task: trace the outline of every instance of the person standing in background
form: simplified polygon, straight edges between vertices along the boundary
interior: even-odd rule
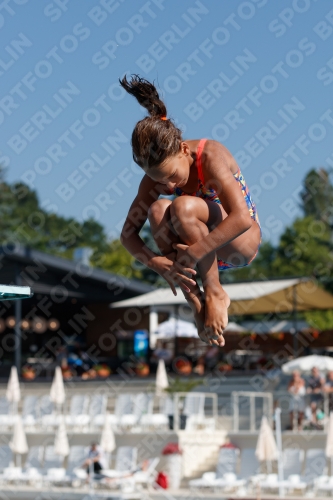
[[[292,373],[292,377],[288,385],[288,391],[292,396],[290,408],[291,407],[290,417],[291,419],[291,429],[294,430],[295,425],[295,419],[297,420],[298,430],[302,430],[302,424],[304,416],[305,408],[305,401],[304,397],[306,393],[305,385],[305,381],[301,377],[299,371],[296,370]]]

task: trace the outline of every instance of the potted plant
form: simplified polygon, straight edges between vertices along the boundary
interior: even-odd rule
[[[229,363],[225,362],[219,362],[216,367],[218,371],[223,372],[230,371],[234,368]]]
[[[36,372],[34,368],[30,365],[26,365],[22,367],[22,377],[26,380],[34,380],[36,376]]]
[[[168,478],[168,486],[172,489],[179,489],[181,481],[182,475],[181,477],[182,466],[181,459],[182,451],[180,448],[178,443],[171,442],[164,447],[162,451],[162,455],[166,457],[166,470]]]
[[[192,365],[190,361],[185,358],[180,357],[182,358],[176,358],[173,363],[175,371],[179,374],[182,375],[190,375],[192,371]]]
[[[138,376],[143,377],[148,376],[150,372],[150,370],[149,366],[146,362],[140,361],[136,364],[135,368],[135,372]]]
[[[94,366],[94,370],[96,371],[97,375],[98,376],[104,378],[108,377],[111,373],[111,371],[110,367],[106,364],[100,364]]]
[[[81,378],[84,380],[95,379],[97,377],[97,373],[95,369],[94,368],[90,368],[90,369],[82,373]]]
[[[61,368],[63,377],[65,380],[71,379],[73,375],[71,370],[69,366],[68,367],[68,363],[67,365],[63,365]]]

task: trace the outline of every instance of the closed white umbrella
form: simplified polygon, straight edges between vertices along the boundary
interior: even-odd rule
[[[155,390],[156,395],[159,396],[165,395],[165,394],[164,390],[168,388],[169,384],[166,370],[165,363],[163,359],[159,359],[156,375]]]
[[[55,403],[58,407],[64,403],[66,397],[63,379],[61,369],[60,367],[56,367],[56,368],[51,388],[50,393],[50,397],[51,401]]]
[[[110,459],[110,455],[112,452],[116,447],[116,445],[114,433],[111,426],[110,419],[108,418],[108,414],[106,414],[103,428],[100,441],[100,446],[102,449],[106,454],[107,468],[109,465]]]
[[[333,477],[333,412],[330,413],[327,437],[325,452],[326,456],[331,459],[331,474]]]
[[[282,371],[287,374],[292,374],[293,371],[297,370],[303,373],[307,373],[311,372],[312,368],[316,367],[320,369],[320,371],[333,371],[333,358],[328,356],[312,355],[303,357],[297,358],[289,362],[282,365]]]
[[[155,333],[157,339],[162,339],[180,337],[198,337],[198,332],[196,326],[191,322],[178,319],[171,317],[169,320],[159,324],[157,328],[154,333]]]
[[[9,445],[13,453],[20,455],[24,454],[28,452],[28,446],[24,429],[23,423],[20,415],[17,415],[15,422],[13,435],[12,439]],[[19,461],[21,464],[21,456]]]
[[[6,395],[7,400],[13,404],[13,410],[15,407],[15,414],[17,411],[17,404],[20,400],[21,398],[21,394],[19,381],[18,376],[17,369],[14,365],[13,367],[12,365],[10,375],[7,386]]]
[[[64,457],[68,455],[69,453],[69,446],[67,434],[66,429],[64,416],[62,416],[60,420],[58,428],[56,433],[54,445],[54,449],[56,454]]]
[[[273,432],[269,424],[267,417],[263,415],[262,419],[255,453],[259,461],[266,461],[267,465],[267,468],[271,469],[271,462],[278,458],[278,451],[276,443]]]

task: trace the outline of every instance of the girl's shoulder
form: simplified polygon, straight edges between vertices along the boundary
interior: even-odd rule
[[[203,169],[207,171],[218,169],[226,169],[230,170],[233,174],[237,172],[239,168],[235,159],[229,150],[222,144],[217,141],[209,139],[206,139],[202,149],[201,156],[201,162]]]

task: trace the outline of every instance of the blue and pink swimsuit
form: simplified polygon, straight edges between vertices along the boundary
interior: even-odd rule
[[[204,184],[204,179],[202,169],[202,160],[201,158],[203,149],[207,139],[201,139],[198,144],[197,151],[198,186],[197,191],[191,195],[196,196],[206,200],[209,200],[219,204],[221,203],[217,193],[214,189],[206,187]],[[260,224],[256,207],[252,199],[244,178],[239,168],[233,175],[242,192],[248,208],[251,218],[257,222],[261,231]],[[251,261],[244,265],[237,266],[218,259],[218,266],[219,270],[223,270],[238,267],[244,267],[250,264],[256,256],[259,249],[259,244],[257,251],[251,260]],[[178,187],[174,189],[173,195],[177,196],[190,195]]]

